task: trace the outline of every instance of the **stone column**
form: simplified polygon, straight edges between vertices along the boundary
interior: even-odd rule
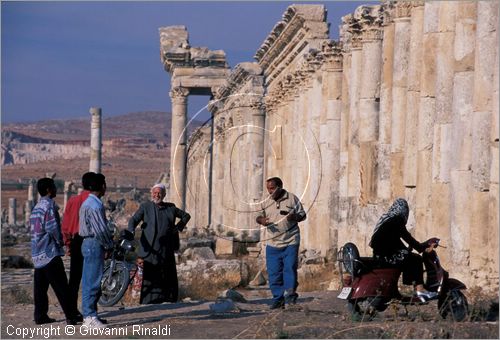
[[[36,204],[36,199],[37,197],[36,192],[37,190],[35,188],[36,180],[34,179],[30,179],[28,183],[28,201],[31,201],[33,205]]]
[[[73,185],[73,182],[71,181],[65,181],[64,185],[63,200],[63,207],[62,211],[64,211],[66,207],[68,201],[71,194],[71,189]]]
[[[28,199],[25,203],[25,226],[29,227],[30,225],[30,218],[33,206],[33,202],[29,200]]]
[[[97,173],[101,173],[102,145],[101,114],[101,108],[95,107],[90,107],[91,121],[91,130],[90,153],[90,162],[89,171]]]
[[[415,212],[416,225],[417,223],[416,235],[417,239],[422,239],[428,236],[431,231],[432,225],[432,156],[434,137],[435,105],[436,81],[436,59],[438,44],[439,2],[426,2],[424,8],[424,22],[422,48],[425,52],[422,57],[420,87],[420,102],[418,116],[417,149],[417,169],[418,167],[417,179]],[[446,210],[446,206],[441,210]]]
[[[381,29],[382,18],[378,16],[380,6],[376,6],[372,8],[373,15],[365,16],[365,20],[369,21],[363,25],[362,42],[362,72],[360,88],[359,118],[360,120],[359,132],[360,152],[360,170],[361,182],[360,201],[361,205],[372,204],[376,203],[377,199],[377,175],[378,171],[377,156],[377,151],[379,131],[380,93],[380,86],[382,66],[382,41],[383,33]]]
[[[8,217],[8,221],[9,225],[14,225],[16,224],[17,212],[17,202],[16,198],[9,198],[8,203],[9,201]]]
[[[391,170],[390,156],[391,142],[391,129],[392,98],[394,53],[394,36],[395,30],[392,16],[393,10],[393,2],[385,2],[383,5],[383,35],[382,52],[383,56],[382,61],[382,69],[380,91],[379,133],[379,147],[377,159],[378,167],[377,195],[379,199],[388,201],[392,198],[391,193],[391,182],[390,178]]]
[[[393,81],[392,96],[392,110],[391,133],[391,189],[393,197],[404,196],[403,174],[404,164],[404,150],[405,146],[407,99],[407,82],[410,42],[410,30],[411,28],[410,17],[412,5],[411,2],[399,2],[395,4],[394,15],[395,30],[394,41]]]
[[[494,215],[498,215],[498,204],[496,209],[486,208],[487,205],[492,205],[496,201],[495,197],[498,193],[498,185],[493,182],[498,182],[498,162],[493,166],[492,153],[499,150],[493,146],[498,146],[498,136],[490,135],[495,132],[495,121],[492,114],[499,115],[494,110],[495,101],[493,97],[498,81],[498,70],[496,66],[498,61],[498,14],[499,6],[498,2],[481,1],[477,3],[476,50],[474,65],[473,111],[472,120],[472,182],[473,194],[472,198],[474,213],[471,221],[478,230],[471,231],[470,255],[471,259],[470,267],[474,271],[478,271],[481,280],[489,276],[498,277],[498,263],[492,263],[498,260],[498,255],[493,255],[494,251],[481,251],[498,245],[498,240],[493,239],[495,232],[498,236],[498,224],[489,224],[497,219]],[[491,193],[495,189],[495,193]]]
[[[181,209],[185,210],[185,203],[186,195],[185,191],[186,175],[186,153],[187,133],[186,129],[187,115],[187,97],[189,93],[188,89],[180,87],[175,87],[170,92],[170,96],[172,101],[171,146],[170,170],[171,192],[170,201],[174,203]]]
[[[414,6],[411,10],[411,18],[410,41],[408,69],[407,90],[407,112],[405,125],[410,128],[406,129],[405,142],[404,171],[403,183],[408,193],[408,188],[415,190],[417,178],[417,145],[418,115],[420,100],[420,85],[422,56],[424,52],[422,46],[424,1],[413,1]],[[414,206],[414,202],[409,202],[410,206]],[[406,197],[411,196],[407,193]]]

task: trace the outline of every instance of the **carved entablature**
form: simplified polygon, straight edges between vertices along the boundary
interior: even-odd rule
[[[343,66],[342,43],[331,40],[326,40],[322,45],[322,52],[323,58],[325,62],[326,68],[330,70],[341,70]]]
[[[173,103],[179,103],[183,104],[187,101],[187,97],[189,94],[189,90],[188,88],[180,87],[173,87],[169,93]]]
[[[182,67],[197,68],[201,67],[224,68],[229,68],[227,64],[225,52],[221,50],[210,50],[205,47],[190,47],[188,39],[188,33],[185,26],[169,26],[159,28],[160,40],[160,47],[161,59],[166,71],[172,73],[176,67]]]
[[[394,10],[394,19],[400,19],[409,18],[411,15],[411,11],[414,6],[412,2],[413,1],[399,1],[395,3]]]
[[[279,22],[275,26],[263,44],[256,53],[254,57],[262,68],[266,77],[267,85],[279,77],[280,73],[299,55],[309,43],[309,41],[328,38],[328,25],[326,22],[326,11],[323,5],[293,5],[288,7],[283,16],[283,20]]]
[[[361,42],[362,36],[361,38],[362,29],[361,22],[360,18],[350,14],[343,17],[342,18],[341,37],[341,41],[344,47],[344,51],[347,53],[351,52],[354,49],[359,49],[362,47]]]

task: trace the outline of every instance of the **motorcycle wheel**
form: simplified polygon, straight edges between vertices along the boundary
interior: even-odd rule
[[[359,270],[359,257],[360,257],[358,249],[355,244],[349,242],[344,245],[342,252],[343,260],[342,262],[345,270],[353,277],[358,274]]]
[[[101,282],[101,286],[102,294],[98,302],[102,306],[109,307],[107,306],[112,306],[118,302],[123,296],[129,284],[130,276],[128,268],[121,262],[117,262],[115,265],[115,268],[110,278],[109,275],[110,265],[104,269],[103,277]]]
[[[444,319],[450,316],[453,321],[461,322],[465,320],[468,315],[468,304],[467,299],[463,293],[459,290],[453,290],[448,292],[445,296],[440,297],[438,301],[438,307],[440,316]]]

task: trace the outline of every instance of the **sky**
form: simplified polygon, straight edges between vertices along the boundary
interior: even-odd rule
[[[253,57],[289,5],[306,2],[270,1],[237,2],[189,1],[6,1],[1,1],[1,123],[24,122],[39,120],[88,117],[90,106],[102,107],[104,117],[143,111],[161,111],[170,112],[170,78],[160,61],[159,26],[184,25],[188,29],[190,46],[224,50],[230,68],[241,62],[255,61]],[[327,20],[330,24],[330,37],[338,40],[338,28],[342,16],[353,12],[360,4],[375,4],[379,2],[329,1],[310,1],[311,4],[324,4],[328,11]],[[207,104],[208,97],[189,96],[188,108],[191,117]]]

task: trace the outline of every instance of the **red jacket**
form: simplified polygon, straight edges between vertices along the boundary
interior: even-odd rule
[[[65,245],[69,247],[72,239],[79,231],[79,212],[80,208],[84,201],[89,197],[90,191],[85,190],[77,196],[72,196],[68,201],[65,208],[62,223],[62,231]]]

